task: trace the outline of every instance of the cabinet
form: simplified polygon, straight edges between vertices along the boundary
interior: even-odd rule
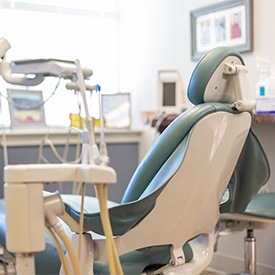
[[[37,163],[39,152],[39,146],[43,138],[46,136],[52,141],[60,155],[63,156],[64,147],[67,137],[67,133],[62,129],[54,129],[52,130],[40,129],[32,130],[7,130],[3,133],[0,134],[1,147],[0,148],[0,178],[1,180],[0,197],[3,197],[3,180],[4,158],[4,148],[5,142],[7,146],[8,164],[22,164]],[[109,193],[109,199],[115,201],[119,202],[126,187],[138,164],[138,156],[141,133],[140,131],[133,131],[123,130],[113,131],[109,130],[105,134],[108,152],[110,159],[109,165],[117,171],[117,184],[110,185],[108,189]],[[76,133],[72,133],[70,139],[70,146],[68,152],[67,159],[71,161],[75,159],[76,148],[81,142],[81,137]],[[51,148],[49,146],[45,146],[43,153],[51,163],[57,163],[59,162],[52,152]],[[62,188],[62,193],[71,193],[72,183],[63,183]],[[44,186],[46,191],[54,191],[58,188],[58,184],[51,183]],[[93,186],[87,186],[87,195],[94,195],[94,190]],[[96,133],[96,141],[99,142],[100,138],[99,133]]]

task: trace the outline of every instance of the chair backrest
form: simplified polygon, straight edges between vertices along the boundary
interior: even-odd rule
[[[195,106],[183,113],[172,122],[160,136],[140,164],[133,176],[125,192],[120,204],[109,209],[110,218],[114,235],[120,236],[117,240],[119,254],[138,248],[164,244],[179,248],[186,242],[200,233],[213,231],[219,216],[219,207],[222,196],[228,184],[244,145],[251,126],[251,112],[254,100],[252,96],[242,91],[244,86],[240,86],[240,80],[238,74],[228,73],[228,66],[237,66],[239,71],[244,71],[245,67],[242,59],[238,52],[226,47],[221,47],[213,50],[200,60],[191,77],[188,89],[188,97]],[[103,235],[99,213],[85,213],[84,227]],[[79,213],[67,204],[66,210],[74,219],[79,220]],[[243,73],[241,81],[246,84],[246,75]]]
[[[230,179],[245,141],[250,128],[251,118],[250,113],[233,114],[226,111],[222,110],[212,112],[207,115],[196,124],[168,158],[156,174],[154,178],[141,196],[141,198],[149,196],[157,189],[160,182],[165,186],[159,195],[153,208],[147,216],[133,228],[122,236],[118,246],[119,253],[121,253],[126,244],[131,243],[132,249],[149,246],[170,244],[177,248],[181,248],[184,243],[201,233],[212,232],[214,229],[219,217],[219,209],[220,201]],[[213,103],[213,109],[220,106]]]
[[[232,75],[223,73],[225,64],[234,64],[243,66],[244,62],[239,53],[230,48],[222,47],[215,49],[202,58],[195,68],[190,80],[188,88],[188,98],[196,106],[193,110],[183,114],[180,119],[184,120],[180,125],[176,121],[171,124],[168,130],[163,133],[147,154],[136,171],[122,199],[122,203],[132,201],[138,199],[143,190],[149,185],[156,173],[182,140],[184,139],[191,129],[204,115],[204,108],[208,107],[203,105],[207,103],[211,105],[214,102],[224,103],[221,108],[231,106],[230,111],[237,111],[234,104],[237,100],[237,84]],[[251,95],[245,96],[241,100],[252,106],[247,109],[251,111],[254,106],[255,102]],[[246,82],[246,77],[241,81]]]

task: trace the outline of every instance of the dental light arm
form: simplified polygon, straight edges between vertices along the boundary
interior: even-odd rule
[[[6,53],[11,47],[8,41],[4,38],[0,38],[0,57],[1,59],[4,58],[4,57]]]
[[[4,58],[0,64],[0,73],[4,80],[9,83],[14,85],[31,86],[36,86],[40,84],[44,81],[44,77],[42,74],[38,74],[33,77],[30,77],[26,75],[22,76],[17,76],[11,73],[11,64],[6,61],[5,58]]]
[[[26,74],[43,75],[44,77],[51,76],[58,77],[62,77],[65,79],[72,79],[76,74],[76,67],[74,61],[65,60],[57,59],[31,59],[29,60],[24,60],[12,61],[10,67],[12,73],[22,74]],[[82,68],[83,75],[85,79],[89,78],[93,73],[89,68]]]
[[[4,38],[0,38],[0,58],[2,59],[0,63],[0,73],[6,82],[16,85],[31,86],[36,86],[40,84],[44,81],[45,77],[61,77],[65,79],[69,79],[74,80],[76,73],[76,67],[74,61],[63,60],[59,59],[39,59],[19,60],[15,61],[7,62],[6,57],[6,53],[11,47],[8,41]],[[91,69],[86,68],[82,68],[83,76],[87,80],[93,73]]]
[[[0,58],[2,59],[0,63],[0,73],[5,80],[9,83],[17,85],[32,86],[37,85],[43,82],[45,80],[44,79],[43,75],[36,75],[36,76],[32,78],[28,78],[26,75],[22,76],[18,76],[12,75],[11,68],[11,64],[6,61],[6,53],[11,47],[9,43],[4,37],[0,38]]]

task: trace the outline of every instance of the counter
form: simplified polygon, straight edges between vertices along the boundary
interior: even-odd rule
[[[7,158],[8,164],[26,164],[38,162],[39,146],[45,137],[49,138],[61,156],[63,156],[68,136],[67,129],[63,128],[39,128],[35,129],[10,129],[0,130],[0,181],[1,185],[0,190],[0,197],[3,197],[3,185],[4,151],[4,145],[7,145]],[[105,141],[107,145],[108,153],[110,160],[109,165],[117,172],[117,184],[109,186],[108,191],[108,199],[119,202],[139,162],[139,149],[142,131],[135,130],[106,130],[105,135]],[[72,162],[76,157],[77,145],[81,143],[82,138],[80,133],[75,131],[71,133],[69,140],[70,147],[66,159]],[[52,149],[46,144],[43,149],[43,154],[50,163],[57,163],[59,162],[53,153]],[[45,190],[54,192],[59,185],[52,183],[45,185]],[[72,183],[64,185],[63,183],[62,191],[59,189],[62,193],[71,193]],[[93,186],[88,186],[86,195],[94,195]],[[95,135],[97,143],[100,141],[100,133],[97,131]]]
[[[253,123],[258,124],[274,124],[275,122],[275,114],[271,113],[269,114],[255,114],[253,119]]]
[[[50,138],[53,143],[57,145],[64,144],[68,136],[68,128],[52,128],[49,127],[45,128],[19,129],[0,129],[0,145],[3,146],[5,142],[8,147],[13,146],[36,146],[40,144],[42,139],[46,137]],[[139,143],[141,136],[141,131],[135,130],[119,130],[109,130],[109,129],[105,131],[105,143]],[[74,144],[81,143],[81,134],[75,130],[70,132],[69,140],[70,144]],[[100,140],[100,135],[99,131],[96,131],[95,136],[97,142],[101,141]]]

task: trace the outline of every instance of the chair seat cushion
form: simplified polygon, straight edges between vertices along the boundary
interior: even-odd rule
[[[184,158],[184,148],[188,139],[188,135],[178,146],[163,165],[156,174],[154,178],[140,196],[138,200],[121,203],[108,202],[110,221],[113,233],[116,236],[123,235],[137,224],[152,211],[156,203],[156,199],[179,168]],[[104,235],[104,231],[102,226],[99,205],[96,198],[89,197],[84,197],[84,228],[94,232],[100,235]],[[75,221],[79,222],[80,218],[80,213],[81,197],[76,195],[61,195],[65,205],[65,210]]]
[[[170,259],[170,246],[157,246],[133,251],[119,257],[123,268],[124,274],[141,274],[145,268],[157,268],[168,263]],[[45,233],[46,250],[42,252],[37,253],[35,257],[36,270],[36,274],[59,274],[60,267],[61,263],[55,245],[49,236]],[[5,203],[4,199],[0,199],[0,245],[6,247],[5,237],[6,233],[6,226]],[[101,275],[109,274],[109,267],[108,262],[96,261],[94,264],[94,274]],[[193,256],[192,249],[188,243],[183,246],[183,250],[185,257],[187,263],[192,260]],[[85,210],[88,211],[96,210],[98,206],[96,197],[87,199],[88,203]],[[77,196],[63,195],[67,198],[67,202],[70,202],[75,208],[80,201]],[[116,205],[116,203],[109,201],[107,205]],[[18,228],[18,234],[20,234],[20,228]],[[64,225],[67,233],[68,228]]]
[[[275,192],[271,192],[269,193],[260,193],[255,196],[250,202],[247,207],[244,213],[245,214],[259,217],[271,219],[275,219]]]

